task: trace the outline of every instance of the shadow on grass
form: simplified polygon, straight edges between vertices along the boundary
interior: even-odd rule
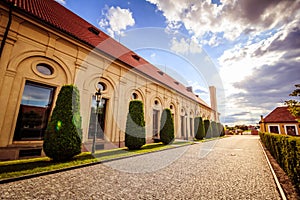
[[[111,150],[109,151],[99,152],[95,154],[94,153],[94,157],[98,158],[102,157],[115,156],[125,154],[129,155],[143,151],[155,149],[157,148],[167,146],[160,143],[154,143],[156,144],[151,144],[141,147],[141,149],[131,150],[125,148],[121,149]]]
[[[66,164],[74,162],[78,162],[80,163],[82,161],[95,159],[94,158],[91,154],[83,154],[85,155],[80,155],[76,156],[72,159],[67,161],[59,162],[55,162],[49,159],[47,160],[34,161],[32,162],[25,163],[21,159],[19,163],[5,165],[1,165],[0,168],[0,174],[5,173],[22,171],[27,170],[34,170],[34,169],[46,167],[51,168],[51,166],[64,165],[68,165]]]

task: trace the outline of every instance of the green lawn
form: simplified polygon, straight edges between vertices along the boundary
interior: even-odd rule
[[[18,177],[22,176],[27,175],[55,170],[77,166],[96,162],[105,161],[118,158],[125,157],[153,152],[165,149],[173,148],[179,146],[192,144],[194,142],[188,142],[182,141],[184,142],[175,142],[170,145],[164,145],[161,143],[153,143],[144,145],[141,150],[127,150],[127,148],[122,148],[107,150],[102,150],[98,151],[93,155],[89,152],[84,152],[76,156],[72,160],[65,162],[53,162],[47,157],[27,159],[20,160],[8,161],[0,162],[0,180],[10,178]]]

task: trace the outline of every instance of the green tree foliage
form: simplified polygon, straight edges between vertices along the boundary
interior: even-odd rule
[[[210,122],[210,120],[206,120],[208,119],[204,120],[205,135],[205,138],[211,138],[212,136],[212,132]]]
[[[173,142],[175,137],[174,134],[174,122],[171,114],[171,110],[169,109],[164,109],[162,113],[160,127],[160,139],[163,144],[169,144]]]
[[[199,140],[202,140],[205,136],[205,131],[204,124],[202,118],[203,117],[196,117],[194,120],[194,126],[195,138]]]
[[[57,99],[56,104],[54,109],[49,123],[45,134],[43,147],[46,155],[55,161],[61,161],[70,159],[81,152],[82,138],[81,120],[80,113],[80,105],[79,92],[76,86],[70,85],[64,85],[61,89]]]
[[[134,100],[130,102],[129,107],[129,111],[127,117],[126,125],[125,138],[125,146],[129,149],[140,149],[146,142],[146,135],[145,126],[144,115],[143,102],[138,100]]]
[[[290,113],[297,118],[297,119],[300,123],[300,102],[297,100],[289,100],[284,102],[286,103],[284,104],[288,105]],[[300,97],[300,84],[295,85],[296,89],[290,94],[288,95],[291,96],[296,97]]]

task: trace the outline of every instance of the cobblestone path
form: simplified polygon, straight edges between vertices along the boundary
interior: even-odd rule
[[[210,199],[208,200],[217,199],[268,199],[272,200],[280,198],[270,171],[258,141],[258,136],[244,136],[234,136],[222,139],[150,154],[119,160],[50,175],[4,184],[0,184],[0,199]]]

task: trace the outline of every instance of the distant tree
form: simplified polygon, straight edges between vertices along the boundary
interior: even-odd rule
[[[290,108],[288,108],[291,114],[296,117],[299,122],[300,122],[300,102],[297,100],[287,100],[289,101],[285,101],[285,104]],[[300,97],[300,84],[297,84],[295,85],[296,89],[290,94],[289,95],[289,96],[298,97]]]
[[[129,111],[127,117],[126,125],[125,138],[125,146],[129,149],[140,149],[146,142],[146,137],[145,124],[144,117],[143,102],[138,100],[132,100],[134,101],[130,101],[129,107]]]
[[[163,144],[169,144],[173,142],[175,137],[174,134],[174,124],[170,109],[164,109],[162,113],[161,119],[161,123],[159,124],[161,125],[160,130],[160,139]]]
[[[79,92],[76,86],[70,85],[66,85],[61,88],[58,96],[55,107],[52,114],[49,124],[48,124],[44,139],[43,148],[46,155],[51,158],[55,161],[59,161],[68,160],[80,153],[81,153],[82,137],[81,121],[80,112]]]

